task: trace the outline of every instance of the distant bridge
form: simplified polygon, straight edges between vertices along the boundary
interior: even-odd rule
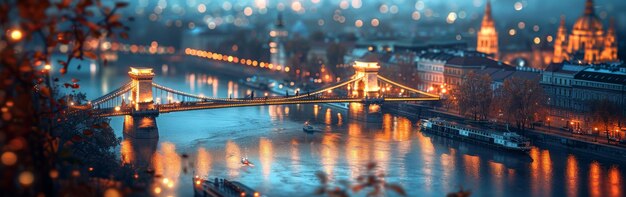
[[[209,109],[271,105],[333,103],[346,103],[381,104],[388,102],[423,101],[438,101],[440,96],[411,88],[378,75],[379,66],[374,61],[355,61],[356,74],[344,81],[307,93],[296,92],[291,96],[286,96],[234,98],[217,98],[187,93],[163,86],[153,82],[154,74],[151,68],[137,68],[131,67],[129,74],[131,81],[105,95],[95,99],[86,104],[72,107],[74,112],[87,112],[99,116],[107,117],[114,116],[125,116],[124,133],[130,133],[134,134],[144,132],[136,135],[154,137],[151,131],[156,131],[156,116],[161,113]]]

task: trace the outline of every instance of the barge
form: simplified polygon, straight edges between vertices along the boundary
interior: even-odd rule
[[[473,142],[478,144],[487,145],[496,148],[520,152],[528,152],[531,148],[530,140],[514,132],[506,131],[500,131],[480,128],[468,125],[463,125],[453,122],[446,121],[439,118],[422,119],[419,125],[422,131],[436,134],[442,136],[460,140]]]

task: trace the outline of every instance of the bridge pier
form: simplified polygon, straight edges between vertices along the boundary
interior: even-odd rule
[[[364,103],[362,104],[358,103],[354,103],[349,105],[349,111],[348,116],[352,119],[369,123],[381,123],[382,121],[382,117],[381,104],[376,104]]]
[[[129,138],[144,139],[158,139],[159,137],[158,129],[157,125],[156,118],[159,114],[148,114],[144,113],[142,114],[138,114],[126,115],[124,118],[124,126],[123,130],[124,138],[131,137]]]

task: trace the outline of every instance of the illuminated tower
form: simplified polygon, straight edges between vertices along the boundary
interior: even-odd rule
[[[130,97],[134,106],[131,114],[124,117],[124,125],[123,132],[125,137],[131,137],[137,139],[154,139],[159,137],[158,130],[156,118],[158,115],[158,109],[155,108],[154,104],[152,88],[152,80],[155,75],[152,70],[152,68],[132,67],[131,66],[129,74],[133,88],[131,90],[131,95]]]
[[[565,24],[565,18],[563,15],[561,18],[560,25],[557,32],[554,44],[554,49],[553,62],[557,62],[557,63],[561,62],[566,59],[569,55],[567,51],[566,52],[567,42],[567,30]]]
[[[286,37],[288,36],[288,32],[284,29],[284,25],[282,17],[282,13],[279,13],[277,19],[275,26],[270,32],[270,41],[269,45],[270,47],[270,53],[271,63],[274,65],[279,65],[284,67],[286,63],[286,54],[284,44]]]
[[[609,62],[616,61],[617,59],[617,44],[615,28],[614,19],[611,19],[609,28],[608,28],[605,39],[604,40],[604,49],[601,56],[603,61],[607,61]]]
[[[375,54],[368,54],[356,61],[353,67],[355,70],[355,75],[358,77],[362,77],[362,80],[357,80],[353,86],[356,92],[352,93],[360,97],[366,97],[364,96],[373,97],[378,97],[380,88],[378,82],[378,72],[380,68],[378,64],[378,59]]]
[[[498,34],[496,30],[493,18],[491,14],[491,4],[488,0],[485,8],[485,12],[477,38],[477,46],[476,50],[485,54],[492,55],[496,59],[498,59]]]

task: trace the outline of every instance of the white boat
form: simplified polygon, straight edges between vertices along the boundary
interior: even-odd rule
[[[422,119],[420,125],[422,131],[434,133],[446,137],[474,142],[477,143],[491,146],[508,150],[527,152],[531,149],[530,140],[514,132],[506,131],[505,132],[475,127],[468,125],[461,125],[456,123],[443,120],[439,118]]]

